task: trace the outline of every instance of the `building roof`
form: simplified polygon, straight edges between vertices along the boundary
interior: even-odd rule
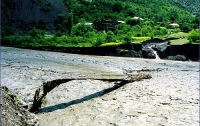
[[[125,21],[117,21],[120,23],[125,23]]]
[[[171,23],[171,24],[168,25],[174,27],[179,27],[179,24],[175,23]]]
[[[134,19],[139,20],[137,19],[141,20],[145,20],[144,19],[140,17],[135,16],[131,18]]]
[[[90,22],[86,22],[84,23],[77,23],[80,24],[88,25],[92,25],[94,24]]]

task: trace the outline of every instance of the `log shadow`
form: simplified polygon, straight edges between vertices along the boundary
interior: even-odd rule
[[[78,104],[84,102],[84,101],[88,101],[94,98],[100,97],[113,91],[123,86],[128,83],[130,82],[126,80],[124,80],[119,83],[115,83],[117,84],[111,87],[97,92],[86,96],[82,98],[70,101],[71,102],[57,104],[57,105],[45,107],[38,110],[36,113],[46,113],[55,111],[60,109],[64,109],[72,105]]]

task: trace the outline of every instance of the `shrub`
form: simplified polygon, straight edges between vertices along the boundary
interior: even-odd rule
[[[15,38],[16,40],[15,36],[5,36],[2,40],[2,45],[13,45],[11,44],[15,43]]]
[[[184,24],[181,24],[180,28],[181,30],[186,32],[191,31],[194,26],[194,24],[186,23],[182,23]]]
[[[112,42],[114,39],[114,33],[112,31],[108,31],[106,36],[106,40],[104,41],[108,42]]]
[[[38,30],[40,29],[33,28],[33,29],[29,31],[30,36],[34,38],[40,38],[44,37],[45,32],[42,30]]]
[[[4,46],[5,45],[14,46],[20,47],[29,46],[30,43],[34,43],[36,41],[29,36],[6,36],[3,41]]]
[[[103,32],[99,32],[95,34],[95,36],[94,34],[92,38],[90,37],[89,39],[92,44],[92,46],[97,46],[95,47],[99,46],[105,42],[106,38],[106,34],[103,33]]]
[[[68,42],[72,44],[76,44],[85,42],[83,37],[79,36],[75,36],[77,37],[70,37],[68,38]]]
[[[152,27],[148,26],[143,26],[141,30],[142,37],[143,36],[151,36],[152,31]]]
[[[199,43],[200,39],[200,30],[192,30],[190,33],[189,31],[188,38],[191,44],[192,43]]]
[[[74,36],[84,36],[89,35],[86,33],[91,32],[96,30],[90,25],[88,25],[84,23],[80,23],[80,24],[75,25],[72,27],[72,31],[71,35]]]

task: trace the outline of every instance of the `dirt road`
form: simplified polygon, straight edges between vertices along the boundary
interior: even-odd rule
[[[151,79],[144,80],[136,82],[129,83],[117,89],[110,92],[105,92],[105,90],[113,87],[114,83],[99,81],[94,79],[84,80],[76,80],[62,84],[51,91],[47,96],[40,111],[37,114],[40,121],[40,125],[45,126],[126,126],[183,126],[199,126],[199,62],[190,62],[172,61],[148,59],[99,56],[78,55],[72,54],[40,51],[20,49],[7,47],[1,47],[1,85],[6,86],[19,96],[24,101],[28,104],[32,104],[35,90],[45,82],[59,79],[63,79],[73,77],[103,77],[112,78],[113,76],[124,77],[124,72],[132,74],[143,73],[147,73],[152,75]]]

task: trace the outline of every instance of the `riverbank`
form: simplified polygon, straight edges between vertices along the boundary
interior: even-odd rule
[[[44,51],[62,52],[66,53],[90,55],[105,56],[111,56],[126,57],[145,58],[153,59],[157,57],[153,56],[148,56],[148,50],[147,52],[142,49],[143,48],[142,44],[120,44],[122,45],[114,46],[94,47],[59,47],[51,46],[31,47],[26,47],[23,49],[28,49]],[[167,60],[186,61],[199,61],[199,45],[197,44],[185,44],[181,45],[168,45],[166,49],[163,51],[156,50],[158,55],[161,59]]]

